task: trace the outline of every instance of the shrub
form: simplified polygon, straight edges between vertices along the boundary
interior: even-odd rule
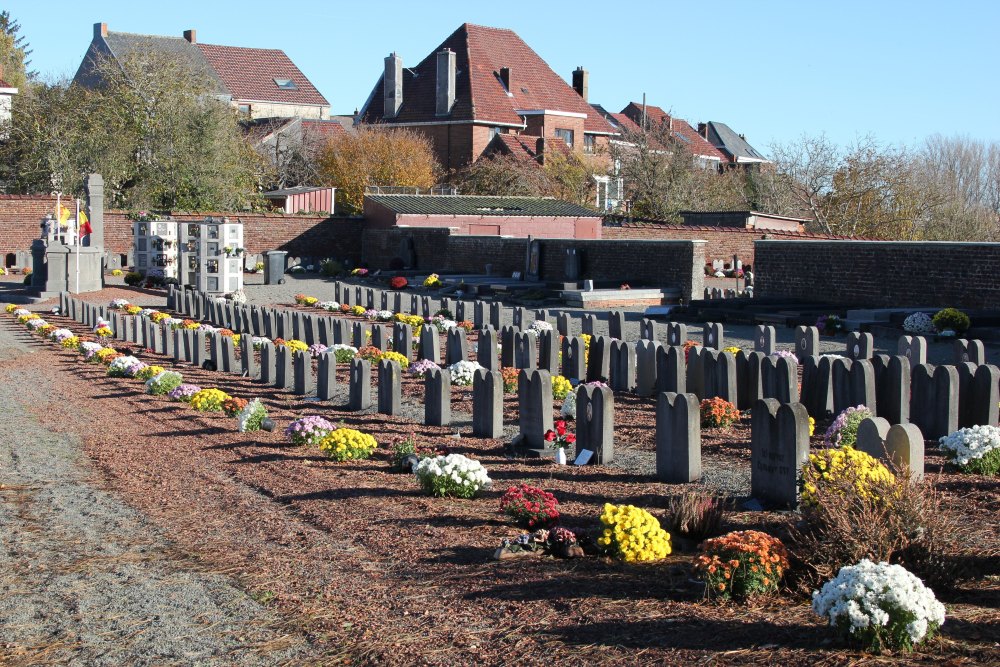
[[[873,418],[874,414],[865,405],[859,405],[855,407],[850,407],[841,412],[837,416],[824,435],[824,439],[828,447],[851,447],[855,444],[859,425],[865,418]]]
[[[238,423],[238,431],[242,433],[245,432],[253,432],[261,430],[264,421],[268,416],[266,408],[259,399],[252,399],[236,416]]]
[[[597,541],[599,545],[608,555],[627,562],[660,560],[671,553],[670,535],[660,527],[658,520],[646,511],[631,505],[614,505],[609,503],[604,505],[604,509],[600,517],[603,528],[601,535]]]
[[[344,267],[342,263],[336,260],[330,259],[321,261],[320,266],[320,270],[323,275],[330,277],[339,275],[344,271]]]
[[[317,416],[306,416],[293,421],[285,430],[285,436],[289,438],[293,444],[298,445],[310,444],[314,445],[318,444],[321,440],[334,430],[334,425],[324,418]]]
[[[573,390],[571,382],[563,376],[559,375],[556,375],[551,378],[552,393],[555,400],[564,400]]]
[[[697,490],[687,492],[670,498],[667,505],[669,526],[670,531],[698,541],[718,533],[722,522],[723,506],[719,499],[709,492]]]
[[[552,493],[522,483],[517,486],[510,486],[500,500],[500,511],[513,519],[519,526],[530,529],[545,528],[557,523],[559,518],[558,501]]]
[[[435,316],[442,317],[449,320],[455,320],[454,315],[450,309],[443,308],[438,310],[435,314]]]
[[[954,308],[946,308],[937,312],[932,319],[933,324],[938,331],[951,330],[961,334],[970,328],[971,324],[970,318],[965,313]]]
[[[730,402],[718,397],[702,400],[700,404],[701,427],[725,428],[740,420],[740,415],[738,409]]]
[[[939,444],[951,460],[962,472],[979,474],[987,476],[996,476],[1000,470],[1000,428],[988,425],[979,425],[961,429],[939,439]]]
[[[807,505],[816,504],[830,493],[850,492],[859,496],[866,501],[877,501],[887,498],[895,482],[893,475],[881,462],[864,452],[845,446],[846,447],[825,449],[810,455],[802,475],[802,502]],[[844,481],[850,483],[845,488]],[[820,493],[821,487],[826,493]]]
[[[143,280],[143,275],[137,272],[129,272],[125,274],[124,279],[125,284],[131,286],[136,286],[140,284]]]
[[[192,408],[198,411],[209,412],[218,412],[222,410],[222,406],[225,401],[230,398],[228,394],[223,391],[216,388],[203,389],[191,396],[190,401]]]
[[[445,456],[429,457],[421,460],[416,469],[415,474],[425,493],[434,496],[452,496],[462,498],[473,498],[481,489],[490,487],[491,481],[485,468],[477,461],[458,454],[449,454]]]
[[[389,284],[390,288],[396,290],[400,290],[405,288],[408,286],[408,282],[406,278],[402,276],[395,276],[390,279]]]
[[[746,599],[760,595],[767,595],[777,591],[784,572],[789,566],[787,551],[779,539],[760,531],[749,530],[729,533],[723,536],[707,540],[702,546],[702,554],[696,559],[695,570],[706,583],[706,594],[726,598]]]
[[[341,427],[332,431],[319,440],[318,446],[327,456],[337,461],[343,461],[355,459],[367,459],[374,451],[378,445],[374,437],[370,435],[354,429]]]
[[[813,611],[824,617],[848,639],[874,652],[880,652],[884,649],[909,650],[934,634],[945,620],[945,608],[919,579],[900,565],[876,563],[864,558],[858,564],[841,568],[836,577],[813,594]]]
[[[182,382],[182,377],[180,373],[169,371],[164,371],[150,378],[146,382],[146,389],[149,394],[156,395],[166,395],[178,387]]]

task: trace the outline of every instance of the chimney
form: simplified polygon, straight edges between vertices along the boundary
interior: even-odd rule
[[[544,158],[546,141],[544,137],[539,137],[536,139],[535,154],[536,152],[535,159],[540,163],[544,163]]]
[[[499,76],[502,83],[506,89],[508,93],[513,93],[512,88],[511,77],[512,73],[510,67],[502,67],[499,72]]]
[[[706,123],[698,123],[698,132],[704,139],[708,140],[708,128]]]
[[[183,36],[186,41],[192,44],[196,44],[196,30],[192,29],[187,30],[183,31]]]
[[[456,54],[450,49],[446,48],[436,54],[436,115],[442,116],[450,114],[455,103],[456,89]]]
[[[588,101],[589,87],[589,72],[579,65],[577,69],[573,71],[572,78],[572,86],[585,102]]]
[[[107,23],[94,23],[94,38],[106,38],[108,34],[108,30]]]
[[[385,118],[396,118],[403,102],[402,59],[394,52],[385,58],[384,83],[384,110],[383,114]]]

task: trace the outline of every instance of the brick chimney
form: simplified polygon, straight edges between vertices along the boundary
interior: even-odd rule
[[[450,49],[446,48],[436,54],[436,115],[442,116],[450,114],[455,103],[456,91],[456,54]]]
[[[385,58],[384,81],[384,107],[383,114],[385,118],[396,118],[403,102],[402,59],[394,52]]]
[[[106,38],[108,34],[108,28],[107,23],[94,23],[94,38],[100,37],[102,38]]]
[[[512,85],[512,71],[510,67],[502,67],[499,72],[499,76],[502,83],[506,89],[508,93],[513,94]]]
[[[589,89],[589,72],[580,66],[572,72],[572,86],[585,102],[588,101]]]
[[[188,43],[194,44],[197,42],[196,37],[196,29],[189,29],[184,31],[183,32],[183,37]]]
[[[706,123],[701,123],[701,121],[698,125],[698,132],[704,139],[708,140],[708,127]]]

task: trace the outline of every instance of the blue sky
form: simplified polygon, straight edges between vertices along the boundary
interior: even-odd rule
[[[590,70],[590,99],[614,111],[642,97],[694,123],[711,119],[727,123],[760,149],[807,134],[823,133],[842,144],[869,133],[884,143],[914,144],[937,132],[1000,142],[1000,88],[997,84],[1000,1],[984,0],[923,1],[717,0],[713,2],[536,2],[499,5],[491,2],[349,2],[172,0],[168,2],[6,0],[3,5],[19,23],[33,50],[31,66],[45,76],[73,75],[89,43],[94,23],[103,21],[116,31],[170,35],[195,27],[200,42],[283,49],[332,104],[334,113],[349,113],[363,104],[382,68],[382,58],[395,49],[408,65],[417,63],[464,21],[513,29],[566,80],[578,64]]]

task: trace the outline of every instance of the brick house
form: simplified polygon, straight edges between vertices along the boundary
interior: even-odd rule
[[[324,120],[330,117],[330,104],[282,50],[204,44],[197,42],[195,30],[185,30],[182,37],[143,35],[109,31],[106,23],[96,23],[92,40],[73,81],[83,87],[94,87],[100,84],[100,73],[95,69],[101,58],[111,58],[119,61],[131,55],[154,51],[171,56],[191,67],[194,72],[203,74],[210,84],[214,95],[241,111],[250,119],[288,117]]]
[[[738,134],[727,125],[717,121],[710,121],[706,123],[698,123],[698,133],[726,156],[730,164],[743,166],[745,168],[758,168],[772,163],[767,158],[748,143],[744,135]]]
[[[404,67],[402,58],[394,52],[385,58],[384,71],[359,114],[359,123],[409,128],[426,134],[432,143],[437,161],[447,171],[459,169],[477,160],[498,135],[520,135],[522,142],[536,153],[536,142],[522,138],[531,137],[562,141],[570,150],[583,154],[598,152],[617,131],[587,104],[588,74],[580,67],[573,74],[573,86],[567,83],[513,31],[466,23],[461,26],[413,68]]]
[[[638,128],[647,129],[655,126],[668,132],[670,137],[686,146],[690,150],[696,161],[706,168],[719,168],[723,163],[728,162],[728,157],[720,150],[699,133],[687,121],[672,116],[659,107],[631,101],[616,117],[623,122],[622,117],[626,118]]]

